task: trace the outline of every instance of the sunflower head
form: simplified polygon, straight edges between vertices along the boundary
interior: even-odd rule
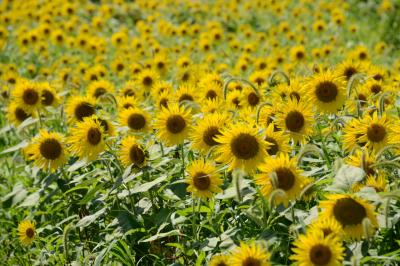
[[[218,193],[222,191],[219,186],[222,184],[222,179],[220,179],[219,175],[215,166],[211,162],[202,160],[201,159],[192,162],[187,168],[188,176],[186,181],[189,185],[187,191],[191,192],[194,195],[203,198],[209,198],[213,196],[213,194]]]
[[[18,232],[19,238],[22,244],[25,245],[31,245],[34,240],[37,234],[36,231],[35,227],[35,223],[28,220],[24,220],[26,221],[22,221],[18,226]]]
[[[22,81],[18,82],[14,89],[12,93],[12,98],[15,100],[13,101],[26,111],[24,112],[30,112],[30,113],[37,110],[41,105],[42,100],[41,97],[41,89],[39,85],[33,82],[25,80],[20,80]]]
[[[138,167],[141,167],[145,165],[148,156],[147,152],[143,147],[137,140],[134,136],[129,136],[124,138],[121,142],[120,155],[120,159],[126,168],[127,167],[132,164]]]
[[[84,118],[89,117],[95,114],[96,112],[96,103],[95,99],[91,97],[81,96],[73,96],[67,101],[66,106],[66,112],[68,116],[68,119],[71,124],[78,121],[80,122],[84,120]]]
[[[121,125],[129,127],[129,129],[135,132],[145,132],[149,130],[150,128],[151,119],[149,114],[143,110],[138,108],[127,108],[129,109],[125,109],[120,112],[120,121]]]
[[[269,260],[270,255],[266,249],[262,245],[255,242],[248,244],[242,242],[239,247],[237,247],[232,251],[229,265],[236,266],[255,266],[253,265],[262,266],[266,266],[270,265]]]

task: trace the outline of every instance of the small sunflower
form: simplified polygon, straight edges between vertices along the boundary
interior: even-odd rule
[[[380,118],[376,112],[372,115],[366,115],[361,121],[361,126],[360,130],[361,136],[359,136],[359,142],[366,143],[365,146],[370,148],[374,151],[378,151],[392,141],[392,131],[391,122],[384,113]]]
[[[197,92],[198,88],[192,84],[188,83],[184,83],[186,84],[181,84],[178,88],[175,94],[176,102],[178,102],[180,104],[186,101],[187,102],[197,102],[198,100],[198,96]]]
[[[320,202],[320,207],[324,209],[321,215],[321,219],[335,219],[341,226],[344,233],[347,238],[357,239],[361,239],[365,235],[363,221],[364,219],[368,218],[370,222],[371,226],[371,231],[377,228],[378,224],[375,212],[373,206],[367,202],[354,196],[341,194],[334,195],[328,195],[327,200]]]
[[[213,256],[208,264],[208,266],[229,266],[229,256],[227,255],[218,254]]]
[[[261,135],[256,128],[246,126],[242,124],[236,124],[222,131],[222,134],[214,138],[219,145],[216,150],[216,154],[218,154],[218,161],[230,164],[229,169],[232,170],[237,168],[241,168],[247,172],[255,171],[257,167],[264,159],[267,155],[267,148],[270,144],[263,140]]]
[[[190,110],[186,110],[182,107],[177,104],[169,104],[167,108],[162,108],[157,117],[157,120],[155,124],[155,128],[158,129],[158,137],[168,145],[171,146],[185,143],[184,140],[188,138],[190,130],[192,116],[191,118]]]
[[[129,108],[121,111],[119,116],[120,124],[124,126],[128,126],[129,128],[135,132],[146,132],[151,128],[150,123],[151,125],[151,119],[150,114],[143,110],[138,108]]]
[[[35,223],[28,220],[26,220],[21,222],[20,222],[18,226],[18,232],[19,238],[22,244],[26,246],[32,244],[37,234],[36,231],[35,227]]]
[[[312,135],[313,131],[314,121],[312,109],[308,102],[297,102],[297,100],[289,100],[286,104],[281,106],[277,115],[277,123],[278,127],[289,134],[291,138],[298,142],[305,142],[306,138]]]
[[[365,72],[365,67],[361,62],[349,60],[345,60],[347,61],[344,61],[338,65],[335,71],[338,76],[342,76],[344,77],[346,81],[348,81],[356,74]]]
[[[66,106],[66,111],[68,118],[69,123],[73,124],[71,123],[82,121],[85,117],[89,117],[95,114],[96,112],[96,102],[94,98],[85,96],[73,96],[67,101]]]
[[[296,158],[290,159],[287,154],[282,154],[274,158],[270,158],[266,159],[265,163],[259,166],[261,173],[256,176],[255,183],[261,186],[261,192],[265,197],[269,197],[275,189],[280,189],[286,192],[284,196],[277,195],[274,201],[278,204],[283,203],[286,207],[290,200],[297,199],[301,191],[305,178],[301,174],[301,170],[297,168],[297,163]]]
[[[242,98],[240,102],[244,104],[244,106],[251,108],[256,108],[260,103],[264,101],[263,97],[251,87],[245,87],[241,94],[242,96]]]
[[[85,117],[82,122],[78,122],[75,127],[70,130],[70,135],[68,138],[68,142],[70,145],[69,149],[72,154],[79,157],[81,159],[85,159],[90,161],[95,159],[99,153],[103,152],[105,148],[105,144],[104,137],[105,137],[104,130],[96,116],[90,117]]]
[[[317,220],[310,224],[307,230],[310,231],[320,231],[322,232],[324,237],[327,237],[331,235],[336,236],[340,239],[341,239],[342,235],[342,229],[340,224],[334,219],[317,219]]]
[[[38,84],[38,87],[40,87],[41,95],[41,105],[44,106],[54,106],[54,107],[58,105],[60,101],[60,99],[58,95],[56,90],[47,82],[42,82]]]
[[[186,180],[189,185],[186,190],[190,192],[195,196],[202,198],[212,198],[213,194],[218,193],[222,191],[220,187],[222,183],[222,179],[220,178],[216,168],[211,162],[202,160],[201,159],[192,162],[188,167],[187,171],[189,175]]]
[[[41,91],[39,86],[35,83],[25,80],[20,80],[22,81],[18,82],[12,92],[12,95],[13,101],[25,111],[31,113],[37,110],[41,105]]]
[[[290,152],[291,151],[291,147],[289,145],[290,138],[285,134],[281,131],[275,131],[275,125],[274,123],[270,123],[267,128],[265,132],[265,136],[264,140],[271,144],[267,149],[267,153],[272,156],[274,155],[278,155],[282,153],[286,154]]]
[[[384,174],[382,173],[375,177],[371,175],[367,176],[367,177],[364,183],[358,183],[354,185],[353,184],[352,190],[353,192],[357,192],[361,190],[362,188],[367,187],[372,188],[377,192],[383,192],[387,191],[387,185],[388,183],[386,178]]]
[[[201,92],[202,96],[203,94],[203,99],[201,100],[217,100],[221,99],[222,93],[222,88],[219,82],[211,81],[210,82],[204,83],[203,83],[201,88],[200,86]]]
[[[30,155],[28,159],[33,161],[35,165],[45,170],[49,170],[53,172],[61,166],[66,163],[67,159],[67,153],[65,145],[65,139],[63,135],[59,133],[53,132],[48,132],[44,130],[41,130],[38,136],[31,140],[31,145],[29,145]]]
[[[117,97],[118,107],[119,110],[121,111],[125,109],[131,108],[138,107],[138,102],[136,98],[132,96],[119,96],[121,97]]]
[[[318,111],[329,113],[336,113],[338,109],[344,105],[346,97],[346,91],[345,82],[342,77],[335,76],[332,72],[328,70],[314,75],[309,81],[306,86],[310,92],[311,101],[316,105]]]
[[[206,115],[203,119],[199,121],[197,125],[193,127],[192,134],[192,147],[196,150],[200,151],[201,153],[206,154],[210,149],[219,144],[215,139],[216,136],[221,135],[222,128],[227,120],[226,116],[219,113],[215,113],[210,115]]]
[[[153,86],[159,79],[159,74],[153,70],[149,69],[145,69],[141,71],[137,79],[139,84],[143,90],[147,91],[151,91],[150,90]]]
[[[21,123],[30,117],[36,117],[36,113],[35,112],[33,113],[27,112],[21,107],[17,104],[13,102],[11,102],[7,110],[7,118],[10,122],[16,126],[20,125]]]
[[[124,166],[127,167],[132,164],[136,166],[141,167],[145,165],[146,163],[147,155],[145,150],[143,147],[137,140],[134,136],[130,136],[123,138],[121,142],[120,155],[120,159]]]
[[[299,238],[292,244],[296,247],[292,248],[294,254],[289,258],[294,261],[299,265],[316,266],[338,266],[342,265],[341,261],[343,260],[344,256],[344,249],[340,241],[333,235],[329,235],[325,237],[322,231],[312,231],[305,235],[300,235]]]
[[[87,92],[90,97],[97,99],[106,94],[113,94],[115,90],[114,86],[109,81],[103,80],[97,80],[91,82],[88,87]]]
[[[230,255],[230,266],[251,266],[255,265],[260,266],[266,266],[270,265],[269,261],[270,255],[264,247],[259,244],[253,243],[249,244],[241,243],[240,246],[235,248]]]

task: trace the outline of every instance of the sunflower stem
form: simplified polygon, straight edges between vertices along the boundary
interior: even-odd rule
[[[184,180],[185,176],[185,166],[184,151],[184,145],[182,144],[180,145],[181,151],[182,167],[182,177]]]
[[[165,155],[163,145],[161,141],[160,140],[159,144],[162,157],[166,156]]]
[[[38,107],[37,112],[38,116],[39,126],[41,129],[43,126],[43,122],[41,116],[41,114],[39,109]]]
[[[196,230],[197,232],[196,223],[196,217],[197,219],[196,212],[196,198],[194,197],[192,197],[192,234],[194,237],[196,241],[197,239],[197,235]]]
[[[274,83],[275,85],[274,80],[275,76],[280,75],[284,78],[286,83],[288,84],[286,85],[290,85],[290,81],[289,77],[284,71],[280,70],[276,70],[272,72],[268,80],[269,85],[272,86]]]

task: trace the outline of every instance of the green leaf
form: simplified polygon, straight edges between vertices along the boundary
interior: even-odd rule
[[[170,236],[178,235],[182,235],[179,230],[174,230],[167,232],[163,233],[159,233],[148,238],[141,240],[137,241],[140,243],[141,242],[148,242],[155,241],[155,240]]]
[[[135,187],[131,190],[131,194],[134,194],[148,191],[149,190],[153,187],[165,180],[167,179],[167,176],[165,175],[162,176],[152,181],[139,185]]]
[[[80,219],[76,225],[76,227],[85,227],[89,225],[93,222],[97,220],[100,216],[106,212],[107,208],[106,207],[101,209],[95,213],[91,215],[83,217],[81,220]]]

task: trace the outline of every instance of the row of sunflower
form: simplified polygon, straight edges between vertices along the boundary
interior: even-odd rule
[[[121,209],[129,209],[128,215],[139,227],[131,225],[129,232],[157,232],[158,239],[147,235],[133,241],[127,236],[116,235],[136,253],[125,251],[117,257],[112,245],[99,253],[95,261],[101,261],[110,249],[109,264],[116,260],[127,265],[126,257],[144,265],[177,263],[181,265],[261,265],[294,263],[300,265],[339,265],[352,262],[360,264],[361,258],[353,249],[359,243],[371,246],[362,254],[376,260],[389,258],[385,253],[397,254],[398,244],[383,248],[374,245],[389,232],[395,234],[398,223],[388,217],[398,209],[398,203],[389,200],[398,190],[398,150],[400,127],[397,99],[400,77],[396,72],[400,67],[400,61],[388,56],[394,54],[390,46],[369,33],[368,26],[354,9],[357,3],[342,1],[228,1],[118,1],[4,1],[0,8],[1,107],[4,111],[2,144],[5,172],[15,174],[17,167],[21,175],[36,173],[26,183],[45,190],[51,188],[50,198],[57,194],[60,198],[53,203],[42,203],[18,214],[18,234],[22,244],[45,250],[40,239],[50,239],[45,225],[52,226],[80,217],[74,224],[81,225],[88,219],[87,207],[94,216],[99,211],[98,202],[116,204],[118,209],[104,213],[110,218]],[[55,247],[55,263],[68,264],[71,256],[82,257],[76,261],[85,262],[85,249],[91,254],[99,251],[90,244],[106,245],[109,228],[125,232],[126,224],[105,219],[96,225],[100,237],[87,237],[87,227],[78,233],[83,250],[68,251],[68,229],[51,241],[62,241],[63,248]],[[391,1],[383,0],[379,5],[358,3],[361,11],[366,12],[377,26],[384,22],[386,14],[397,8]],[[84,195],[72,194],[96,179],[103,184]],[[67,212],[54,216],[45,214],[53,205]],[[152,184],[163,175],[170,177],[164,186]],[[164,224],[157,224],[164,208],[169,214]],[[185,183],[183,194],[172,189],[173,185]],[[144,212],[144,201],[151,202],[150,216]],[[359,175],[343,173],[345,168],[362,171]],[[158,235],[164,228],[170,228],[174,234]],[[189,222],[183,214],[188,207],[192,211]],[[19,143],[22,153],[8,147]],[[181,215],[182,225],[173,220],[174,215]],[[229,232],[232,244],[221,240]],[[219,244],[210,247],[211,238],[219,239]],[[55,175],[55,188],[46,183]],[[78,214],[71,209],[74,204],[81,206]],[[224,213],[221,219],[209,209]],[[12,187],[15,181],[10,177],[6,184]],[[344,175],[347,183],[337,188]],[[100,179],[105,171],[110,179]],[[137,189],[145,183],[150,189]],[[150,248],[140,242],[151,242]],[[170,236],[178,237],[171,244]],[[146,222],[157,226],[148,228]],[[235,196],[229,196],[233,187]]]

